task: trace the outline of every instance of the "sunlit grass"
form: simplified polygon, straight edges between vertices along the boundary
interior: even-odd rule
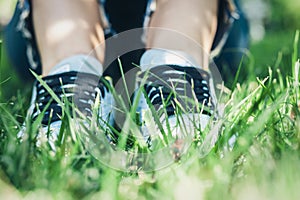
[[[289,58],[295,62],[291,65],[287,65],[280,60],[265,70],[266,76],[261,76],[256,79],[245,80],[242,84],[237,83],[232,91],[228,93],[224,115],[221,119],[222,125],[217,143],[207,155],[200,156],[197,140],[183,158],[164,169],[152,172],[146,172],[141,169],[135,169],[123,172],[106,166],[90,154],[85,147],[79,137],[72,137],[72,126],[65,125],[64,131],[65,139],[56,144],[56,153],[46,144],[36,148],[36,135],[33,127],[24,141],[20,142],[16,136],[24,119],[24,105],[25,97],[20,93],[8,102],[0,102],[0,197],[4,199],[35,198],[64,199],[298,199],[299,195],[300,179],[299,167],[300,161],[300,153],[299,74],[295,54]],[[130,119],[134,118],[134,113],[124,107],[124,111],[129,112],[126,116]],[[128,131],[134,122],[129,120],[127,125]]]

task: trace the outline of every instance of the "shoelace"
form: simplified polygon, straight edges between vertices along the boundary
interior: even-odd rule
[[[100,98],[105,98],[105,92],[107,89],[104,83],[105,80],[95,75],[86,73],[72,71],[68,72],[49,76],[43,78],[43,79],[53,91],[60,99],[66,98],[69,102],[73,102],[76,107],[82,113],[87,116],[92,116],[92,106],[95,101],[97,93],[100,93]],[[36,92],[35,107],[32,115],[32,119],[35,119],[45,108],[50,101],[51,101],[50,105],[47,108],[43,117],[42,124],[46,125],[50,122],[51,123],[60,120],[60,116],[62,115],[62,109],[60,105],[55,101],[51,95],[42,85],[43,84],[36,82]]]
[[[186,97],[193,101],[196,97],[198,104],[204,105],[203,106],[208,109],[203,109],[201,113],[206,114],[212,116],[214,107],[211,100],[211,96],[209,88],[209,74],[203,70],[190,67],[184,67],[173,65],[163,65],[165,66],[160,66],[150,69],[147,75],[145,74],[148,72],[143,72],[141,76],[147,76],[147,82],[144,86],[144,88],[150,101],[158,112],[163,106],[163,101],[165,101],[166,107],[167,115],[170,116],[175,114],[175,109],[176,105],[175,98],[184,108],[191,109],[195,109],[195,103],[191,103],[191,101],[186,101]]]

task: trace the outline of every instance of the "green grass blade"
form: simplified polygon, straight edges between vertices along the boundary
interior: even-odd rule
[[[121,72],[122,79],[124,86],[124,88],[126,93],[127,101],[128,101],[130,108],[131,106],[131,101],[129,93],[128,88],[126,81],[125,75],[124,73],[122,64],[120,58],[118,58],[119,67]]]
[[[295,69],[294,64],[295,66],[297,59],[298,61],[298,51],[299,39],[299,35],[300,33],[298,29],[295,34],[293,46],[292,62],[293,68],[292,67],[293,71],[292,72],[294,78],[295,76]]]

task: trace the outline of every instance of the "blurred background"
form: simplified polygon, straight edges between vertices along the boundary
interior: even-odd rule
[[[248,79],[254,79],[256,76],[261,77],[265,77],[268,71],[268,67],[273,67],[278,59],[282,59],[279,66],[281,71],[289,71],[292,65],[291,56],[293,49],[293,43],[296,30],[300,28],[300,0],[240,0],[243,9],[249,21],[251,41],[249,55],[248,54],[249,65],[245,72]],[[31,84],[22,82],[11,65],[7,58],[5,50],[2,43],[1,45],[0,58],[0,104],[8,102],[18,98],[30,99],[27,97],[30,94]],[[9,21],[13,13],[17,0],[0,0],[0,41],[2,37],[2,32],[5,26]]]
[[[291,54],[293,50],[293,44],[296,30],[300,28],[300,0],[295,0],[241,0],[245,12],[249,21],[251,39],[250,52],[254,60],[254,68],[253,72],[255,76],[263,76],[267,73],[266,67],[274,65],[277,59],[282,56],[282,62],[281,71],[284,71],[292,65],[291,60]],[[299,50],[299,43],[298,48]]]

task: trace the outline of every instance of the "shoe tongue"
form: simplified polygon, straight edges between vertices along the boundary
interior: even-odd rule
[[[145,52],[142,56],[140,62],[140,64],[142,71],[146,71],[154,67],[161,65],[173,65],[189,67],[194,67],[199,66],[193,57],[184,52],[180,51],[176,51],[157,49],[150,49]]]
[[[81,55],[77,55],[66,58],[57,64],[57,65],[53,67],[49,74],[49,75],[53,75],[72,71],[83,72],[98,75],[96,76],[101,76],[103,72],[103,68],[101,63],[95,58],[91,56]]]

